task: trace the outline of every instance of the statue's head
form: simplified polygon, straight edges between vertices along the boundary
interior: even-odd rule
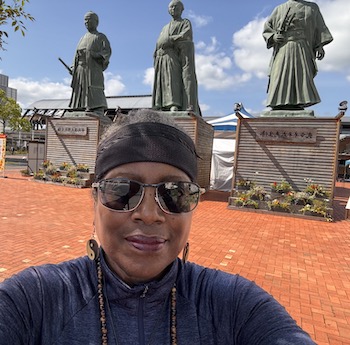
[[[92,31],[96,30],[97,27],[99,22],[99,19],[97,14],[91,11],[90,11],[85,14],[84,19],[85,25],[88,30],[88,31]]]
[[[184,9],[184,7],[183,3],[179,0],[172,0],[169,4],[168,6],[169,14],[174,17],[180,17]]]

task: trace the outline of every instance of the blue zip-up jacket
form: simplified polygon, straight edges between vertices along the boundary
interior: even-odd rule
[[[108,344],[129,345],[170,345],[170,292],[175,281],[177,288],[176,308],[177,318],[177,345],[264,345],[315,344],[305,332],[300,329],[285,310],[275,299],[253,283],[242,277],[207,268],[191,263],[182,264],[181,260],[176,260],[169,268],[168,272],[161,280],[130,287],[119,279],[109,268],[102,257],[102,268],[104,272],[108,337]],[[101,345],[100,311],[98,302],[96,264],[87,257],[82,257],[56,265],[46,265],[29,268],[6,280],[0,284],[0,345]]]

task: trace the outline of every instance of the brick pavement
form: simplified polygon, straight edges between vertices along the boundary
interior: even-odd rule
[[[190,260],[203,265],[242,275],[256,282],[281,302],[299,324],[308,332],[319,345],[350,345],[350,220],[344,220],[344,206],[350,194],[350,183],[338,183],[336,188],[335,211],[335,222],[331,223],[263,213],[254,213],[227,209],[226,193],[209,193],[203,199],[195,212],[190,240],[191,245]],[[92,209],[93,205],[89,189],[79,189],[39,183],[23,178],[15,170],[6,172],[7,178],[0,178],[0,241],[1,245],[0,266],[0,281],[29,266],[50,262],[54,263],[74,258],[85,254],[85,242],[92,233]]]

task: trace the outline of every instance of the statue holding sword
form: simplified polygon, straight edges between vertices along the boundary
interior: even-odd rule
[[[92,112],[98,115],[103,115],[107,105],[106,98],[104,92],[104,79],[103,72],[108,66],[111,53],[110,43],[105,35],[97,31],[98,21],[98,17],[96,13],[92,12],[87,12],[84,18],[86,27],[88,31],[80,40],[77,47],[74,60],[72,67],[68,66],[60,57],[59,60],[65,67],[72,76],[72,80],[71,85],[72,89],[72,93],[69,106],[72,110],[80,110]]]
[[[325,23],[321,13],[317,4],[312,2],[301,0],[288,0],[288,1],[276,7],[266,22],[264,26],[263,36],[266,42],[268,49],[273,47],[273,54],[270,65],[269,77],[267,106],[269,106],[274,110],[302,110],[306,107],[319,103],[321,101],[314,82],[314,78],[317,73],[316,59],[320,60],[324,58],[325,52],[323,46],[329,43],[333,40],[332,36]]]

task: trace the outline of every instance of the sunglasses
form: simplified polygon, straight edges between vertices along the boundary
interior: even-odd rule
[[[92,187],[98,189],[101,203],[110,210],[122,212],[130,212],[136,209],[142,202],[145,192],[145,187],[151,187],[156,188],[155,200],[163,212],[170,214],[175,213],[186,213],[194,210],[198,204],[200,195],[204,193],[204,189],[195,183],[191,182],[164,182],[156,184],[146,184],[123,178],[116,178],[112,179],[104,179],[98,182],[92,184]]]

